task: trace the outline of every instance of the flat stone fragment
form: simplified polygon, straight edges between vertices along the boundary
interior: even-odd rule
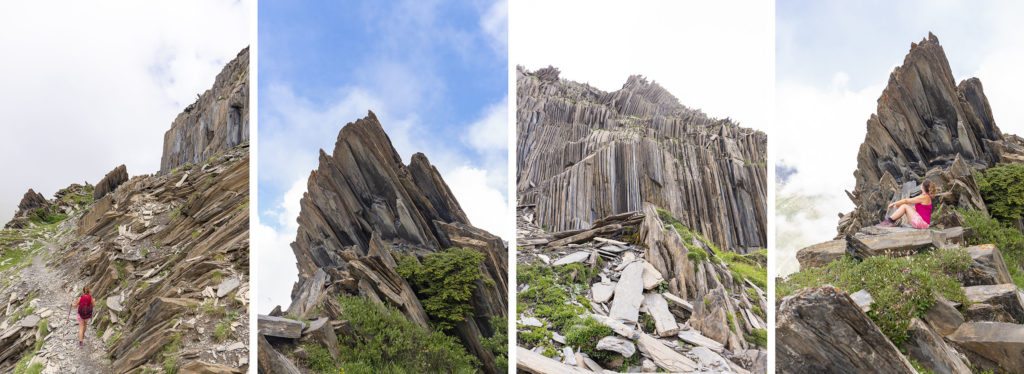
[[[692,313],[693,309],[693,305],[687,301],[679,297],[667,292],[661,294],[666,300],[672,304],[677,305],[686,310]]]
[[[643,261],[644,266],[642,274],[643,282],[643,286],[644,290],[650,290],[656,287],[660,284],[665,281],[661,273],[651,264],[645,261]]]
[[[677,334],[680,340],[681,340],[692,345],[706,347],[716,352],[720,352],[724,349],[724,345],[718,342],[704,336],[698,332],[693,330],[680,330]]]
[[[264,315],[258,315],[258,330],[259,334],[270,336],[295,339],[300,338],[305,325],[303,322],[281,317],[275,317]]]
[[[969,322],[963,324],[952,334],[948,338],[957,344],[977,354],[996,362],[1009,372],[1024,373],[1024,325],[1008,323],[988,322]]]
[[[697,369],[697,364],[692,360],[684,356],[670,348],[657,339],[650,335],[646,334],[641,334],[637,340],[637,344],[641,352],[651,358],[657,366],[670,372],[688,372]]]
[[[565,256],[555,261],[551,266],[562,266],[574,263],[581,262],[590,258],[591,252],[587,251],[580,251]]]
[[[610,335],[611,336],[606,336],[598,341],[596,345],[596,349],[616,352],[627,358],[633,356],[636,350],[636,348],[632,341],[618,336]]]
[[[553,359],[547,357],[541,354],[522,347],[517,347],[516,362],[516,369],[536,374],[562,373],[571,374],[587,374],[592,371],[568,365]]]
[[[1008,284],[988,285],[962,287],[968,299],[973,303],[985,303],[1000,306],[1015,319],[1017,323],[1024,323],[1024,299],[1014,283],[1006,283]]]
[[[113,296],[109,296],[106,300],[106,304],[108,308],[118,313],[123,312],[123,307],[120,303],[120,296],[115,295]]]
[[[643,287],[642,274],[644,267],[644,262],[640,261],[636,261],[629,264],[622,272],[619,280],[615,288],[614,298],[612,302],[609,317],[622,322],[635,324],[638,319],[640,306],[643,300]]]
[[[941,295],[936,293],[936,303],[928,310],[923,318],[926,323],[936,332],[942,336],[946,336],[953,333],[964,321],[964,317],[951,302]]]
[[[829,285],[805,289],[783,299],[776,314],[775,344],[776,350],[776,371],[786,373],[851,373],[874,372],[916,374],[915,370],[910,363],[862,310],[844,292]]]
[[[861,290],[849,295],[852,300],[866,313],[870,310],[871,303],[873,302],[873,299],[869,293],[865,290]]]
[[[615,283],[597,283],[592,286],[591,290],[593,301],[601,303],[608,302],[611,298],[614,293],[616,287]]]
[[[937,374],[970,373],[971,369],[960,360],[957,352],[943,340],[940,336],[921,320],[913,318],[910,323],[908,333],[908,339],[903,343],[903,347],[909,357]]]
[[[525,317],[520,319],[519,324],[520,324],[533,327],[539,327],[543,326],[542,322],[538,319],[534,317]]]
[[[659,336],[664,337],[675,335],[679,330],[674,317],[668,309],[668,304],[661,294],[653,293],[649,293],[644,296],[643,304],[647,313],[651,315],[655,322],[655,330]]]
[[[240,281],[237,277],[233,277],[222,281],[218,286],[217,295],[218,299],[227,295],[231,292],[235,290],[240,285]]]

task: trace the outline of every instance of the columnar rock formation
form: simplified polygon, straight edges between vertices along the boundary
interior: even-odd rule
[[[367,117],[346,125],[339,133],[333,152],[329,154],[321,150],[319,167],[309,175],[306,193],[300,202],[299,227],[296,240],[292,245],[299,271],[299,279],[292,291],[292,303],[285,313],[302,318],[328,317],[333,320],[342,319],[336,308],[329,307],[340,294],[359,295],[397,308],[410,320],[426,328],[431,326],[428,315],[412,286],[396,272],[396,260],[401,255],[423,256],[453,247],[471,249],[484,255],[480,267],[481,276],[471,297],[472,313],[456,325],[450,333],[458,338],[469,353],[478,358],[484,372],[496,374],[495,357],[479,340],[496,334],[489,321],[507,315],[507,247],[500,238],[472,226],[445,182],[423,154],[414,154],[409,165],[404,165],[372,111]],[[261,317],[261,326],[273,326],[272,317]],[[265,352],[267,357],[277,357],[271,352]]]
[[[120,185],[128,180],[128,174],[125,165],[122,164],[114,169],[103,177],[94,188],[93,196],[94,200],[99,200],[107,194],[115,190]]]
[[[766,137],[764,133],[743,128],[728,119],[716,120],[699,111],[684,107],[664,88],[639,76],[631,76],[619,91],[603,92],[590,86],[558,78],[558,70],[551,67],[530,72],[520,67],[517,71],[517,190],[520,205],[536,205],[535,223],[542,228],[557,231],[587,228],[597,219],[619,213],[639,210],[643,202],[650,202],[669,211],[686,225],[702,233],[721,247],[740,252],[766,245]]]
[[[877,111],[867,120],[867,133],[857,155],[858,167],[854,173],[856,184],[854,191],[848,194],[856,206],[853,212],[843,216],[838,229],[840,235],[854,233],[862,227],[876,223],[881,219],[888,203],[904,183],[917,181],[936,172],[928,172],[933,169],[950,169],[959,158],[964,164],[958,168],[964,171],[960,185],[955,188],[969,192],[975,189],[969,170],[989,167],[999,162],[1024,162],[1024,142],[1019,137],[1002,134],[995,122],[980,80],[971,78],[956,84],[943,49],[936,37],[930,33],[927,38],[918,43],[912,43],[903,63],[892,72],[887,86],[878,100]]]
[[[202,94],[173,121],[171,127],[165,134],[161,161],[160,174],[165,174],[182,165],[202,162],[215,155],[249,140],[249,85],[249,50],[247,46],[217,75],[214,86]]]

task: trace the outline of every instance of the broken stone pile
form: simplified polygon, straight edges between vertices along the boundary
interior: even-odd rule
[[[481,339],[497,334],[489,320],[507,316],[508,280],[507,246],[499,237],[472,226],[456,199],[439,173],[422,153],[415,154],[408,165],[404,164],[374,114],[370,112],[368,116],[341,128],[332,154],[321,151],[319,168],[310,174],[306,192],[300,202],[299,227],[293,247],[300,278],[293,288],[291,305],[285,311],[278,307],[269,315],[259,315],[259,370],[263,373],[300,373],[302,351],[298,343],[312,341],[326,347],[334,359],[338,358],[337,336],[353,333],[337,300],[340,295],[357,295],[397,309],[409,320],[424,328],[433,329],[431,321],[412,285],[398,274],[396,259],[401,255],[425,256],[449,248],[477,250],[484,258],[480,265],[480,277],[469,301],[474,312],[445,333],[457,337],[468,353],[476,357],[485,373],[504,372],[496,367],[494,354],[483,346]]]
[[[15,269],[0,293],[11,295],[0,323],[0,370],[7,371],[23,358],[43,365],[43,372],[159,372],[170,369],[185,372],[242,373],[248,371],[249,229],[249,144],[219,144],[209,146],[197,164],[191,159],[175,162],[176,168],[152,175],[129,176],[123,164],[114,169],[95,186],[73,185],[57,193],[45,206],[69,216],[54,225],[31,225],[22,231],[43,232],[36,236],[31,259]],[[67,316],[70,301],[80,294],[83,286],[90,286],[95,305],[84,348],[76,348],[76,323]],[[41,327],[29,329],[28,324],[48,319],[52,334],[44,335]],[[234,61],[224,71],[242,70],[245,77],[249,64]],[[180,149],[175,145],[164,143],[165,159]],[[195,104],[185,111],[197,115],[207,110]],[[191,128],[201,136],[206,136],[207,129]]]
[[[741,127],[729,119],[717,120],[680,104],[676,98],[659,85],[640,76],[631,76],[619,91],[604,92],[588,85],[561,79],[556,68],[551,67],[532,72],[519,67],[517,73],[517,194],[520,205],[534,205],[533,223],[547,230],[558,231],[577,230],[589,227],[599,218],[640,210],[643,202],[651,202],[669,212],[685,225],[703,234],[719,246],[743,253],[766,246],[766,134]]]
[[[516,318],[519,331],[517,363],[518,370],[534,373],[599,372],[611,370],[722,373],[766,373],[766,350],[747,340],[748,334],[767,329],[764,312],[766,303],[764,291],[752,283],[734,278],[727,266],[712,259],[691,260],[680,233],[661,220],[653,204],[643,203],[641,210],[614,215],[596,220],[588,229],[548,232],[534,225],[535,206],[521,206],[518,211],[518,266],[547,266],[556,268],[579,264],[594,271],[593,283],[585,284],[582,291],[587,303],[571,300],[572,304],[586,308],[580,318],[592,318],[611,329],[613,333],[598,340],[594,349],[616,354],[613,359],[600,359],[588,356],[581,347],[567,344],[565,331],[558,331],[551,322],[535,314],[536,310],[520,298],[521,314]],[[538,328],[551,330],[551,337],[535,344],[524,344],[521,337],[524,333]],[[522,294],[536,285],[518,284],[518,292]],[[711,248],[695,239],[693,244],[713,253]],[[558,285],[574,292],[580,292],[574,285]]]
[[[996,124],[979,78],[971,78],[956,84],[943,49],[936,36],[930,34],[918,43],[913,43],[903,63],[892,72],[887,86],[878,100],[877,111],[867,121],[867,133],[858,153],[855,190],[846,193],[855,204],[854,211],[842,215],[838,226],[839,236],[854,234],[863,227],[874,225],[885,217],[887,203],[910,193],[918,193],[917,183],[925,178],[937,183],[940,203],[952,207],[986,210],[970,171],[984,169],[1000,163],[1024,163],[1024,141],[1019,137],[1002,133]]]

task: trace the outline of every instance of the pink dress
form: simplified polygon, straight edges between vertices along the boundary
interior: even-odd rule
[[[915,208],[917,215],[912,217],[910,221],[913,226],[918,229],[926,229],[929,227],[932,210],[933,205],[931,204],[923,205],[925,204],[915,204]]]

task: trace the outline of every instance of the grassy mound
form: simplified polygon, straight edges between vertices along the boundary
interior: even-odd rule
[[[954,302],[969,303],[956,276],[970,269],[972,261],[968,253],[962,249],[942,249],[907,257],[893,258],[878,255],[858,262],[847,255],[823,267],[802,270],[776,283],[776,295],[780,299],[800,289],[830,284],[851,293],[865,288],[874,299],[869,316],[888,338],[898,345],[906,339],[910,319],[922,316],[935,302],[935,292]]]

